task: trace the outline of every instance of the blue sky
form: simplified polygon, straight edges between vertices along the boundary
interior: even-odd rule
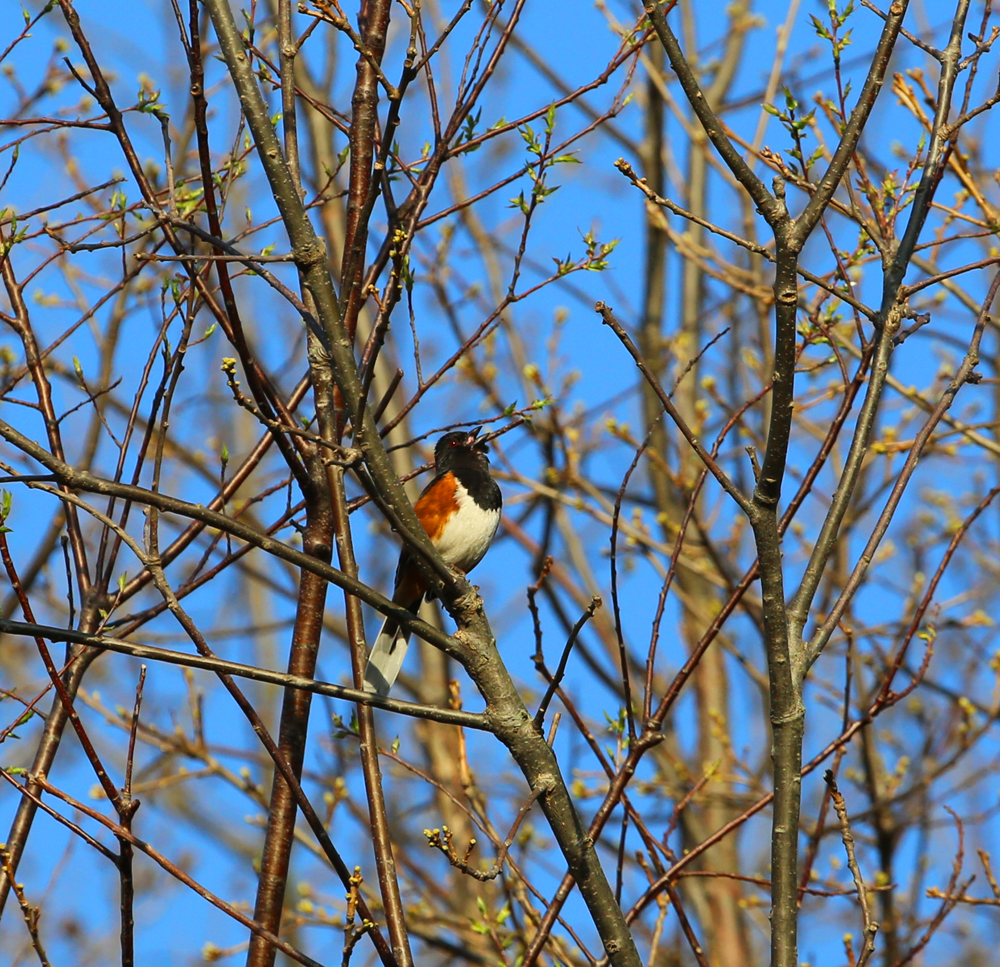
[[[581,373],[560,403],[567,414],[579,406],[636,423],[634,401],[613,402],[619,391],[634,385],[635,371],[621,347],[592,310],[593,302],[604,298],[631,325],[641,296],[642,200],[612,165],[626,150],[610,138],[593,135],[579,144],[580,165],[561,165],[552,176],[562,187],[540,208],[527,255],[547,272],[553,256],[580,255],[585,231],[619,241],[607,272],[572,275],[569,286],[550,286],[514,309],[519,331],[542,368],[557,314],[567,313],[558,350],[562,368]],[[143,74],[149,76],[170,111],[184,94],[185,72],[167,4],[85,3],[76,5],[99,56],[114,68],[113,88],[122,105],[133,103]],[[143,893],[138,908],[140,962],[193,963],[205,941],[224,947],[241,941],[244,930],[178,885],[167,888],[160,878],[155,893]],[[535,38],[547,63],[573,86],[590,80],[618,46],[602,13],[590,4],[528,3],[522,22],[523,37]],[[213,841],[229,827],[239,828],[259,810],[221,784],[209,794],[219,832],[191,838],[187,827],[155,822],[156,844],[171,857],[186,857],[196,875],[226,899],[250,898],[254,875],[248,857],[240,863]],[[522,603],[528,576],[525,555],[504,539],[477,573],[505,655],[527,690],[539,688],[530,663],[530,626]],[[61,907],[89,920],[115,910],[116,877],[78,842],[57,884]],[[53,143],[27,145],[0,203],[25,212],[40,200],[73,191]],[[741,135],[752,137],[760,112],[753,95],[763,89],[772,63],[776,28],[787,12],[783,3],[756,6],[761,22],[733,90],[747,93],[748,105],[728,120]],[[552,89],[522,57],[513,53],[482,105],[482,127],[552,101]],[[252,774],[262,773],[250,731],[207,677],[199,676],[214,741],[230,749],[253,750]],[[790,40],[788,61],[802,80],[795,89],[801,100],[830,83],[821,46],[802,15]],[[414,430],[423,433],[447,419],[474,419],[485,412],[466,385],[450,378],[415,415]],[[195,393],[177,405],[189,445],[211,455],[225,442],[235,455],[246,440],[208,420],[204,396]],[[640,642],[647,636],[659,581],[649,565],[637,560],[627,577],[626,633]],[[47,844],[27,858],[23,871],[30,893],[40,896],[70,837],[41,816],[31,844]],[[157,686],[148,690],[144,716],[166,728],[183,719],[183,681],[175,670],[150,669]],[[55,39],[68,36],[57,12],[44,19],[15,60],[24,87],[36,84]],[[481,186],[516,168],[524,143],[514,135],[467,158],[468,182]],[[125,168],[107,135],[86,132],[75,142],[85,180],[96,183]],[[113,703],[128,704],[137,668],[129,659],[104,658],[90,683]],[[925,385],[942,361],[920,337],[902,346],[893,365],[903,383]],[[520,219],[507,200],[525,185],[511,185],[479,208],[483,222],[509,245],[516,245]],[[262,345],[274,320],[295,325],[287,310],[258,280],[241,283],[240,294],[254,309]],[[314,705],[314,751],[309,766],[319,772],[336,763],[337,743],[326,737],[330,713],[350,714],[341,704],[318,700]],[[453,336],[443,321],[435,321],[431,299],[417,288],[426,366],[450,352]],[[188,365],[216,398],[224,390],[217,365],[226,348],[217,335],[192,351]],[[246,600],[203,596],[193,604],[200,618],[239,628],[253,617]],[[583,665],[571,664],[567,682],[596,721],[614,709],[612,697],[595,685]],[[589,460],[595,477],[617,488],[631,455],[608,439]],[[372,583],[387,583],[395,555],[358,527],[363,559]],[[753,689],[734,674],[734,687],[748,746],[762,750],[767,740],[753,712]],[[60,759],[58,777],[81,796],[94,782],[71,738]],[[130,114],[127,121],[144,158],[160,159],[159,126],[151,116]],[[607,586],[606,532],[592,523],[581,528],[599,585]],[[467,236],[458,235],[451,267],[456,276],[480,279],[483,270]],[[831,935],[820,924],[805,929],[801,958],[815,964],[839,962],[822,948]],[[969,316],[949,302],[935,311],[937,332],[967,339]],[[868,50],[878,27],[872,14],[854,16],[854,44],[845,56]],[[259,171],[252,173],[247,194],[257,224],[272,215]],[[212,145],[219,151],[229,142],[233,111],[228,92],[212,86],[212,108],[230,128]],[[705,17],[698,27],[703,57],[717,54],[722,18]],[[537,458],[526,435],[504,438],[504,456],[531,466]],[[261,654],[245,636],[235,635],[218,647],[224,656],[247,661]],[[155,299],[127,322],[142,346],[159,311]],[[489,740],[472,740],[475,756],[518,781]],[[306,933],[300,939],[315,956],[336,958],[338,939]],[[18,494],[14,527],[28,538],[36,499]],[[806,757],[829,737],[827,713],[816,707]],[[890,572],[859,600],[862,613],[878,614]],[[93,338],[83,329],[68,346],[86,368],[93,359]],[[614,122],[628,137],[639,139],[640,111],[633,103]],[[341,652],[321,658],[321,677],[339,681],[346,670]],[[616,92],[620,75],[588,97],[588,104],[603,111]],[[579,127],[582,115],[572,106],[557,116],[556,138]],[[345,57],[339,68],[340,105],[346,110],[354,62]],[[661,649],[664,668],[676,667],[684,659],[681,643],[670,638]],[[67,322],[71,310],[37,314],[42,328],[54,334]],[[86,953],[53,936],[52,954],[86,963]],[[977,489],[976,480],[939,480],[932,467],[922,479],[926,484]],[[285,250],[286,241],[277,229],[256,236],[252,244]],[[401,137],[416,148],[426,132],[407,115]],[[886,90],[872,120],[872,137],[882,137],[889,94]],[[766,828],[759,823],[746,839],[748,855],[763,864],[765,856],[753,847]],[[113,275],[120,263],[105,254],[93,258],[94,271]],[[39,293],[67,295],[52,275],[39,277]],[[269,641],[281,666],[288,632],[278,629]],[[668,293],[677,292],[680,261],[674,254],[668,266]],[[0,825],[14,811],[13,796],[0,789]],[[720,221],[737,221],[716,181]],[[784,148],[783,134],[773,119],[763,143]],[[210,485],[188,478],[186,494],[204,500]],[[829,269],[829,254],[806,251],[815,272]],[[509,379],[509,398],[526,404],[524,381]],[[328,877],[315,878],[333,903],[343,891]],[[802,467],[813,452],[806,440],[792,454],[793,465]],[[397,71],[402,38],[393,38],[386,61]],[[357,837],[357,826],[333,824],[334,839]],[[868,301],[875,300],[874,271],[860,282]],[[818,774],[806,782],[806,800],[815,800],[821,783]],[[17,752],[4,749],[5,764],[31,746],[28,729]],[[988,406],[986,391],[970,390],[956,412],[978,398]],[[480,309],[471,299],[461,320],[471,327]],[[671,119],[667,137],[683,144],[683,128]],[[678,299],[668,296],[668,326],[676,325]],[[914,131],[902,126],[889,135],[909,145]],[[625,22],[634,9],[617,2],[611,12]],[[966,281],[970,293],[986,288],[979,272]],[[544,613],[551,642],[559,641],[552,614]],[[64,104],[75,103],[79,92],[69,88],[58,96]],[[706,357],[706,369],[726,360],[720,343],[719,355]],[[401,358],[406,358],[405,322],[399,322]],[[414,258],[426,254],[438,236],[431,233]],[[906,409],[896,398],[888,398],[887,413]],[[962,575],[956,574],[943,596],[961,587]],[[518,507],[518,490],[509,488],[508,507]],[[801,554],[788,552],[788,567],[800,566]],[[226,763],[239,770],[246,760],[233,754]],[[210,83],[218,83],[222,66],[213,63]],[[315,867],[302,861],[301,877],[314,875]],[[89,293],[99,289],[100,278],[84,282]],[[529,264],[524,284],[540,276]],[[137,193],[127,182],[122,188],[131,201]],[[0,16],[5,38],[14,29]],[[168,622],[150,631],[174,632]],[[905,64],[921,64],[908,50]],[[275,269],[293,284],[291,271]],[[435,200],[447,205],[444,187]],[[569,755],[568,728],[562,740]]]

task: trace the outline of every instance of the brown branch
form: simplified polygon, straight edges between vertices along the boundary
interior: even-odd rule
[[[770,224],[775,225],[782,219],[788,219],[783,202],[770,193],[732,144],[717,116],[709,104],[680,46],[667,21],[666,16],[658,0],[646,0],[644,8],[651,21],[681,86],[701,125],[723,160],[750,195],[756,207]]]
[[[685,438],[709,471],[743,511],[749,515],[752,511],[750,501],[736,486],[717,462],[703,446],[681,415],[645,361],[629,335],[615,317],[612,310],[604,302],[598,302],[594,309],[601,315],[603,323],[609,326],[626,348],[644,377],[657,396],[663,408],[671,417]]]
[[[980,312],[968,350],[962,363],[919,433],[916,437],[884,508],[857,563],[830,613],[809,641],[807,658],[810,664],[818,658],[857,590],[870,565],[922,455],[925,447],[934,430],[952,404],[959,391],[966,383],[978,381],[979,348],[989,312],[1000,286],[1000,271],[994,277]]]
[[[378,756],[378,746],[372,705],[360,702],[357,707],[359,741],[378,880],[394,955],[400,967],[411,967],[413,961],[400,891]],[[329,475],[334,527],[337,537],[338,560],[347,575],[357,577],[358,569],[354,552],[343,472],[338,468],[330,467]],[[355,687],[362,687],[368,654],[360,598],[345,592],[345,604],[353,679]]]
[[[0,868],[12,884],[27,929],[31,940],[31,945],[38,957],[41,967],[52,967],[41,939],[39,929],[39,922],[41,914],[41,908],[32,905],[28,902],[22,885],[16,882],[15,874],[11,862],[11,857],[5,846],[0,845]]]
[[[120,839],[124,839],[155,862],[166,872],[187,886],[197,894],[244,926],[265,939],[292,959],[306,967],[322,967],[324,966],[268,931],[234,906],[214,895],[152,846],[136,837],[123,826],[112,821],[99,812],[68,795],[43,777],[29,774],[28,781],[35,783],[44,790],[60,799],[76,810],[102,825]],[[25,794],[26,788],[14,783],[17,789]],[[0,775],[10,780],[6,771],[0,770]]]
[[[382,698],[361,690],[217,658],[181,652],[100,635],[90,635],[72,630],[46,625],[21,622],[0,618],[0,633],[22,636],[40,637],[53,641],[63,641],[130,656],[143,661],[154,661],[210,671],[286,688],[298,689],[346,701],[368,705],[396,713],[482,731],[488,728],[483,714],[455,709],[437,708],[390,698]]]
[[[824,775],[824,780],[829,790],[840,825],[842,839],[847,856],[848,865],[854,880],[863,921],[864,946],[861,955],[857,961],[857,967],[864,967],[875,952],[875,937],[880,925],[872,918],[868,900],[868,892],[856,857],[854,836],[851,830],[845,800],[838,788],[833,772],[828,769]]]
[[[431,546],[393,470],[367,408],[360,420],[361,381],[320,244],[298,197],[228,5],[221,0],[205,0],[272,190],[290,237],[292,250],[328,335],[334,374],[363,452],[372,485],[369,491],[393,525],[398,528],[422,569],[434,580],[432,589],[441,588],[460,629],[448,650],[459,658],[487,700],[486,717],[523,772],[532,790],[541,789],[540,803],[579,887],[614,967],[640,967],[639,955],[597,856],[574,807],[554,753],[536,729],[496,649],[495,640],[477,594],[464,579],[450,571]],[[487,65],[474,83],[465,102],[478,97],[516,24],[524,1],[519,0]],[[369,601],[373,595],[355,590],[356,583],[337,570],[338,584]]]

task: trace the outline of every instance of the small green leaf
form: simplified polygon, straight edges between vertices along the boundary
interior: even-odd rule
[[[523,191],[515,198],[511,198],[509,207],[516,208],[522,212],[526,216],[529,212],[529,208],[527,203],[525,200]]]

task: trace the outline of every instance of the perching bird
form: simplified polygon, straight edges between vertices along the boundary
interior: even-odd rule
[[[464,573],[470,572],[484,557],[499,525],[502,503],[501,490],[490,474],[487,443],[476,440],[481,426],[469,432],[451,432],[442,437],[435,446],[435,476],[421,494],[415,506],[416,515],[443,560]],[[365,674],[364,689],[382,696],[387,695],[400,670],[410,634],[390,618],[386,618],[372,648]],[[427,592],[426,581],[405,548],[398,562],[392,600],[413,613],[417,612]]]

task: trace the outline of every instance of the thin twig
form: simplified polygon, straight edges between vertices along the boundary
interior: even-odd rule
[[[864,945],[856,967],[864,967],[875,951],[875,937],[879,928],[879,923],[873,920],[868,900],[868,892],[856,857],[854,836],[851,830],[845,800],[838,788],[833,772],[828,769],[824,775],[824,780],[829,790],[840,825],[842,839],[847,856],[848,865],[853,877],[862,914]]]

